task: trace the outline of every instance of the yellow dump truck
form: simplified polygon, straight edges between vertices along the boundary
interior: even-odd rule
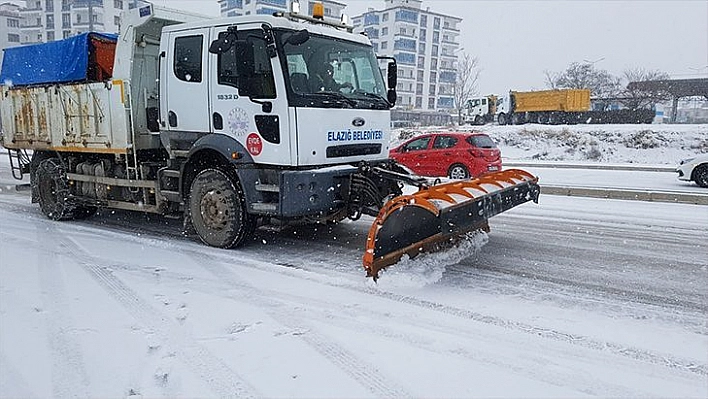
[[[582,114],[590,110],[590,89],[560,89],[556,90],[532,91],[528,92],[510,91],[508,95],[496,96],[488,96],[477,99],[472,99],[467,102],[468,106],[465,113],[465,120],[469,123],[482,124],[496,119],[500,125],[529,123],[577,123]]]

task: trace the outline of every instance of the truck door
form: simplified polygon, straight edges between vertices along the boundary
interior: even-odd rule
[[[210,132],[210,127],[208,103],[208,94],[209,90],[206,72],[209,28],[169,33],[166,61],[162,64],[163,71],[162,76],[166,78],[164,91],[166,107],[161,107],[162,111],[161,120],[166,122],[165,129],[174,131],[195,132]]]
[[[271,57],[265,37],[267,33],[258,24],[238,26],[236,43],[222,54],[210,54],[210,115],[214,133],[230,136],[240,143],[257,163],[276,165],[292,165],[290,144],[288,109],[282,70],[277,56]],[[227,26],[212,28],[211,37],[214,40],[227,34]]]

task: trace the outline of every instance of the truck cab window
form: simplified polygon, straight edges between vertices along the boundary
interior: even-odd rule
[[[195,35],[191,36],[179,37],[175,39],[174,48],[174,73],[177,78],[182,81],[198,83],[202,81],[202,65],[203,35]]]
[[[266,41],[253,32],[239,32],[239,38],[246,38],[245,45],[234,45],[227,51],[218,55],[218,84],[238,88],[240,95],[256,98],[271,99],[276,98],[275,82],[271,62],[271,58],[268,54]],[[226,34],[223,31],[220,35]]]

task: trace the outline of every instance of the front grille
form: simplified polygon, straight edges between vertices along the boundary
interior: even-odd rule
[[[382,144],[353,144],[349,145],[331,146],[326,148],[326,158],[336,158],[357,156],[377,154],[381,153]]]

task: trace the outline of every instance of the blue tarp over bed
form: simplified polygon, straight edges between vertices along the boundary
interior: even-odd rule
[[[92,39],[115,43],[118,35],[92,32],[87,32],[67,39],[25,46],[8,48],[4,50],[4,56],[0,78],[0,85],[28,85],[82,81],[88,80],[89,74],[89,57],[92,50]]]

